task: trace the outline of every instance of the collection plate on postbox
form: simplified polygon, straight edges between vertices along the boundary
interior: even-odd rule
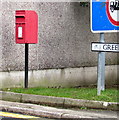
[[[33,44],[38,43],[38,16],[36,12],[31,10],[17,10],[15,15],[16,19],[16,43],[21,44],[27,44],[25,43],[29,44]]]

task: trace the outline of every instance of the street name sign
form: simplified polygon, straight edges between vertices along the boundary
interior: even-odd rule
[[[119,0],[91,0],[91,30],[93,33],[97,33],[112,32],[119,32]]]
[[[96,42],[92,42],[91,47],[92,45],[91,49],[92,47],[92,51],[99,52],[119,52],[119,43],[102,43]]]

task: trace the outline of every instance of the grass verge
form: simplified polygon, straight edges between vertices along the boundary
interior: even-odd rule
[[[28,88],[30,89],[19,88],[3,89],[3,91],[7,91],[19,93],[30,94],[41,95],[48,96],[63,97],[78,99],[93,100],[100,101],[115,102],[119,102],[118,98],[117,100],[118,90],[115,88],[109,88],[104,91],[102,91],[100,96],[97,96],[97,89],[95,88],[82,88],[84,87],[78,88],[44,88],[38,87],[40,88]]]

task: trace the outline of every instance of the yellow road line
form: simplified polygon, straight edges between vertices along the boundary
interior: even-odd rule
[[[4,112],[0,112],[0,116],[8,117],[17,118],[22,118],[27,119],[34,118],[38,118],[38,117],[26,115],[17,114],[13,113]]]

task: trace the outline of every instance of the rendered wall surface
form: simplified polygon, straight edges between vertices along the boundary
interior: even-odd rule
[[[79,3],[77,2],[11,2],[3,1],[2,4],[2,14],[1,18],[2,20],[2,24],[0,24],[2,28],[2,34],[0,37],[2,43],[0,43],[0,54],[2,57],[2,59],[0,59],[0,63],[2,63],[0,66],[0,71],[7,71],[24,70],[24,45],[18,44],[15,43],[15,10],[34,10],[38,13],[39,17],[39,43],[37,44],[31,44],[29,48],[30,48],[29,53],[29,69],[32,70],[48,69],[65,68],[75,68],[84,66],[89,67],[98,65],[97,64],[97,53],[91,52],[91,42],[94,42],[99,41],[99,34],[95,34],[91,33],[90,28],[90,14],[89,7],[81,7]],[[106,53],[106,65],[117,64],[117,54],[115,53]],[[115,33],[108,33],[106,34],[105,35],[105,41],[108,42],[117,42],[117,34]]]
[[[0,72],[2,69],[2,35],[1,33],[0,36]],[[1,26],[2,26],[2,13],[0,12],[0,25]],[[2,11],[1,0],[0,3],[0,10],[1,11]],[[0,34],[1,32],[2,34],[2,28],[0,27]]]

